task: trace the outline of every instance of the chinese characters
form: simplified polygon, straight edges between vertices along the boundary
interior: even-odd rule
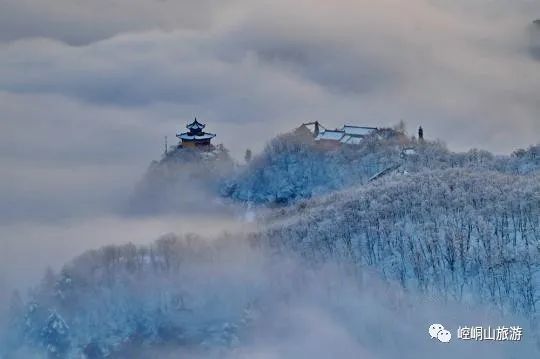
[[[500,326],[494,327],[472,326],[470,327],[466,326],[462,327],[460,326],[457,331],[457,338],[462,340],[485,341],[521,341],[523,334],[523,329],[519,326]]]

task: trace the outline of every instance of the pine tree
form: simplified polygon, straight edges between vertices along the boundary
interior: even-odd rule
[[[42,343],[51,358],[62,358],[70,347],[69,334],[69,328],[62,317],[57,312],[52,312],[47,319],[45,327],[42,329],[41,334]]]

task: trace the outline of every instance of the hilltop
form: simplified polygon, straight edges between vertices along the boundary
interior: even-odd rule
[[[497,156],[485,151],[474,149],[464,153],[456,153],[451,151],[440,141],[419,140],[413,137],[406,136],[403,132],[391,129],[381,129],[371,133],[354,145],[323,146],[314,138],[303,133],[293,132],[279,136],[272,140],[261,153],[252,160],[248,166],[238,170],[222,189],[222,194],[236,200],[272,204],[283,204],[320,195],[355,185],[365,184],[391,173],[406,175],[427,170],[461,168],[482,171],[488,170],[503,173],[519,175],[531,174],[540,170],[540,145],[532,146],[526,150],[517,150],[510,156]]]
[[[170,148],[160,161],[154,161],[137,187],[130,205],[133,211],[157,212],[208,207],[206,203],[226,198],[239,202],[257,204],[284,205],[361,184],[366,184],[390,174],[407,175],[427,170],[458,168],[497,172],[516,175],[526,175],[540,171],[540,145],[518,150],[507,156],[494,155],[486,151],[474,149],[464,153],[458,153],[448,150],[443,142],[423,139],[423,130],[419,137],[408,136],[402,128],[382,128],[345,125],[342,129],[328,130],[316,123],[316,129],[303,125],[294,130],[271,139],[262,152],[249,159],[245,165],[239,165],[231,158],[227,149],[222,145],[215,146],[209,142],[216,135],[202,132],[205,125],[194,120],[187,128],[197,127],[200,132],[194,136],[187,133],[178,135],[182,142]],[[192,141],[204,141],[196,146]]]
[[[334,138],[323,144],[312,133],[301,130],[277,136],[263,151],[242,167],[234,163],[224,146],[172,146],[160,160],[152,163],[137,190],[130,209],[147,212],[201,210],[210,226],[212,211],[223,211],[228,205],[219,198],[227,198],[232,202],[257,204],[260,209],[256,227],[247,233],[225,233],[214,238],[202,238],[195,233],[184,236],[167,235],[148,245],[112,245],[88,251],[68,263],[57,273],[49,271],[28,298],[14,297],[10,320],[0,340],[4,353],[48,353],[50,357],[67,358],[84,356],[88,358],[145,356],[242,357],[241,353],[251,353],[261,336],[272,342],[286,326],[295,339],[285,356],[296,357],[296,343],[315,327],[313,320],[325,322],[324,327],[337,327],[337,339],[351,338],[362,343],[362,350],[378,352],[387,345],[383,358],[403,354],[395,346],[411,348],[408,357],[418,358],[433,349],[427,346],[425,334],[410,334],[432,319],[428,314],[442,316],[456,327],[467,323],[482,305],[492,319],[496,312],[502,322],[515,321],[526,328],[527,336],[521,346],[497,346],[497,353],[506,357],[537,357],[540,296],[540,145],[516,151],[505,157],[478,150],[455,154],[440,142],[410,137],[397,129],[373,129],[353,143],[336,144]],[[454,358],[472,349],[453,346],[439,357]],[[396,317],[407,316],[415,325],[396,323]],[[442,313],[440,307],[460,307],[457,312]],[[267,343],[255,347],[265,353]],[[104,326],[102,318],[110,318]]]
[[[129,213],[157,213],[173,211],[204,209],[210,209],[216,206],[217,194],[223,183],[232,175],[235,165],[227,150],[223,145],[202,149],[188,148],[172,145],[159,161],[153,161],[144,176],[138,183],[129,204]]]

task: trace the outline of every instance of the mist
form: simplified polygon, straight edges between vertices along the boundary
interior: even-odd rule
[[[68,217],[99,216],[127,198],[152,159],[161,156],[165,135],[174,143],[175,137],[195,115],[217,133],[216,142],[224,144],[238,160],[248,147],[258,154],[272,137],[315,119],[330,128],[347,123],[384,127],[404,120],[411,134],[422,124],[429,139],[442,139],[451,149],[462,150],[476,147],[506,154],[539,141],[538,96],[537,26],[532,23],[540,14],[539,4],[529,1],[394,1],[301,1],[292,6],[287,1],[261,2],[234,1],[170,2],[145,0],[84,4],[64,1],[6,0],[2,1],[0,49],[0,108],[2,127],[0,134],[0,164],[5,172],[0,181],[0,221],[56,220]]]
[[[503,343],[452,343],[448,345],[427,341],[427,325],[440,320],[455,332],[459,325],[527,325],[528,320],[490,307],[482,308],[426,296],[385,281],[367,268],[351,269],[345,264],[330,263],[316,268],[289,254],[284,257],[245,246],[264,224],[244,221],[248,205],[219,198],[220,175],[203,168],[162,167],[154,174],[152,161],[162,161],[165,135],[173,149],[186,124],[197,116],[230,152],[229,170],[236,169],[247,148],[257,156],[274,136],[290,131],[303,122],[319,121],[330,129],[347,123],[388,128],[403,120],[410,135],[421,125],[428,140],[445,142],[451,150],[485,149],[503,155],[538,142],[540,133],[540,71],[540,28],[534,20],[540,18],[540,4],[532,1],[431,0],[331,1],[314,0],[286,1],[173,1],[131,0],[79,2],[66,1],[0,0],[0,199],[0,322],[7,317],[13,291],[19,291],[25,299],[38,289],[47,267],[57,274],[83,253],[112,245],[151,246],[158,237],[197,234],[211,243],[224,243],[223,257],[186,266],[187,288],[200,298],[222,298],[223,311],[203,318],[214,320],[224,314],[239,320],[238,313],[250,306],[243,300],[257,298],[257,309],[239,340],[217,348],[172,348],[166,345],[148,348],[147,356],[245,358],[350,357],[373,358],[402,357],[418,358],[470,356],[501,358],[530,356],[538,351],[528,339],[517,347]],[[169,277],[157,284],[143,283],[158,291],[185,286]],[[231,236],[239,241],[227,245]]]
[[[158,273],[132,274],[118,270],[108,285],[87,271],[106,252],[90,252],[69,262],[64,270],[76,281],[86,277],[86,288],[93,296],[81,293],[77,311],[84,317],[92,318],[98,314],[115,320],[100,329],[109,341],[114,341],[114,336],[107,336],[107,326],[127,326],[132,321],[130,313],[138,313],[140,320],[150,323],[160,317],[155,310],[160,307],[168,321],[178,321],[182,326],[179,345],[173,340],[148,346],[122,344],[114,357],[140,357],[237,358],[326,358],[336,356],[347,358],[431,358],[435,356],[443,358],[468,357],[518,358],[535,356],[537,349],[526,318],[502,313],[489,306],[467,305],[405,289],[396,283],[381,280],[376,273],[367,268],[358,269],[345,263],[330,262],[316,267],[295,256],[271,254],[264,249],[249,246],[241,234],[205,237],[165,236],[163,244],[155,243],[155,250],[167,244],[172,268]],[[455,339],[457,327],[472,325],[520,325],[525,329],[522,343],[468,342]],[[452,332],[454,340],[446,345],[429,338],[427,330],[430,324],[441,322]],[[173,310],[169,301],[180,296],[180,309]],[[84,328],[78,327],[72,335],[84,337]],[[156,313],[149,318],[143,313]],[[21,350],[22,358],[29,354]],[[80,318],[81,326],[87,320]]]

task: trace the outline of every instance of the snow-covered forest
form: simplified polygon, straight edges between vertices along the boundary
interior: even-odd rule
[[[244,166],[235,166],[223,147],[207,154],[176,149],[150,167],[136,194],[137,208],[148,202],[148,211],[163,208],[178,210],[202,201],[208,206],[227,206],[228,201],[249,202],[259,212],[258,227],[248,233],[225,233],[215,238],[202,238],[196,234],[185,236],[170,234],[149,245],[112,245],[86,252],[63,266],[59,272],[47,271],[41,283],[27,295],[14,293],[9,320],[2,333],[2,354],[20,357],[47,355],[52,358],[153,357],[257,357],[324,357],[357,355],[418,358],[433,352],[423,333],[411,333],[440,315],[457,327],[470,320],[516,320],[527,329],[527,339],[519,348],[503,346],[486,350],[492,358],[534,357],[540,349],[540,145],[517,151],[508,157],[477,150],[455,154],[438,142],[419,141],[389,129],[384,136],[369,137],[360,145],[326,151],[296,134],[286,134],[271,141],[265,150]],[[297,343],[308,338],[322,338],[313,328],[328,328],[329,343],[311,346]],[[457,345],[438,357],[469,355],[471,348]],[[406,343],[414,343],[410,353],[402,353],[399,348]],[[291,342],[276,338],[283,330],[291,336]],[[408,323],[395,323],[396,315],[408,319]],[[480,316],[481,306],[488,314]]]
[[[383,129],[367,138],[356,146],[343,146],[331,151],[323,150],[310,138],[292,133],[280,136],[272,140],[261,154],[253,159],[243,171],[239,171],[222,189],[224,195],[240,200],[261,203],[286,203],[354,185],[363,184],[385,170],[404,173],[413,173],[426,170],[457,168],[468,168],[474,171],[490,170],[515,175],[524,175],[536,172],[540,169],[540,145],[516,151],[510,156],[497,156],[485,151],[473,149],[465,153],[457,153],[450,151],[440,142],[419,141],[393,129]]]
[[[280,252],[289,248],[302,255],[311,263],[320,263],[332,258],[352,263],[360,268],[375,268],[383,277],[400,283],[403,287],[458,300],[490,303],[504,310],[520,312],[534,318],[540,304],[540,175],[516,176],[489,171],[476,172],[469,169],[448,169],[421,172],[407,176],[396,174],[374,183],[348,190],[278,211],[270,220],[270,228],[256,236]]]
[[[396,359],[540,359],[540,0],[15,0],[0,0],[0,347],[0,359]]]

